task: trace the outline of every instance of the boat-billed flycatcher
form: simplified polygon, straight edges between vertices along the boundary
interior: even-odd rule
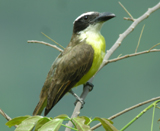
[[[81,84],[84,84],[96,73],[100,66],[103,60],[105,54],[105,50],[106,46],[104,37],[101,35],[100,31],[102,26],[104,22],[114,17],[115,17],[115,15],[111,13],[103,12],[105,13],[92,12],[88,12],[79,16],[74,22],[73,32],[70,43],[68,45],[64,50],[56,59],[52,65],[42,89],[40,95],[40,100],[35,109],[33,113],[33,115],[40,115],[45,107],[45,110],[44,115],[47,115],[49,112],[59,101],[67,92],[71,90],[71,88],[75,87]]]

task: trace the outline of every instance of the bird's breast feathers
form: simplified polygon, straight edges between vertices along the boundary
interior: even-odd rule
[[[106,46],[104,37],[102,36],[100,32],[90,31],[86,32],[84,34],[84,32],[80,35],[80,39],[83,41],[84,40],[86,41],[84,42],[90,45],[91,45],[94,50],[94,54],[93,61],[92,65],[90,69],[81,79],[76,85],[77,86],[81,84],[84,84],[85,83],[96,73],[100,66],[102,62],[105,55],[105,50]]]

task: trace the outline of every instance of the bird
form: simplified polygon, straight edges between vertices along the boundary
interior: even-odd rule
[[[73,23],[73,31],[71,39],[68,45],[58,56],[53,63],[48,74],[41,91],[40,95],[40,99],[33,113],[33,115],[41,115],[45,107],[44,116],[45,116],[49,113],[52,108],[59,102],[62,97],[74,87],[76,87],[87,82],[98,70],[102,62],[105,55],[106,45],[104,37],[101,34],[101,28],[104,23],[110,19],[115,17],[115,14],[107,12],[100,13],[95,11],[89,11],[91,12],[86,12],[82,14],[75,19]]]

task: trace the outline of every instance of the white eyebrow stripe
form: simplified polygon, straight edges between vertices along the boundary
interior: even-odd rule
[[[92,11],[90,12],[88,12],[84,13],[77,17],[73,23],[74,25],[74,22],[78,20],[80,18],[86,15],[90,15],[96,12]]]

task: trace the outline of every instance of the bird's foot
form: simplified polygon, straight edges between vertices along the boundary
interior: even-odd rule
[[[85,88],[85,86],[89,86],[89,91],[92,91],[94,86],[91,82],[87,82],[84,86]]]
[[[71,90],[69,92],[77,99],[75,103],[73,104],[76,105],[78,101],[82,104],[81,108],[83,108],[83,106],[85,103],[83,99],[81,98],[75,93]]]
[[[85,105],[85,102],[82,98],[78,97],[80,98],[76,100],[74,104],[76,107],[77,102],[80,102],[82,104],[81,107],[82,110],[84,103]]]

